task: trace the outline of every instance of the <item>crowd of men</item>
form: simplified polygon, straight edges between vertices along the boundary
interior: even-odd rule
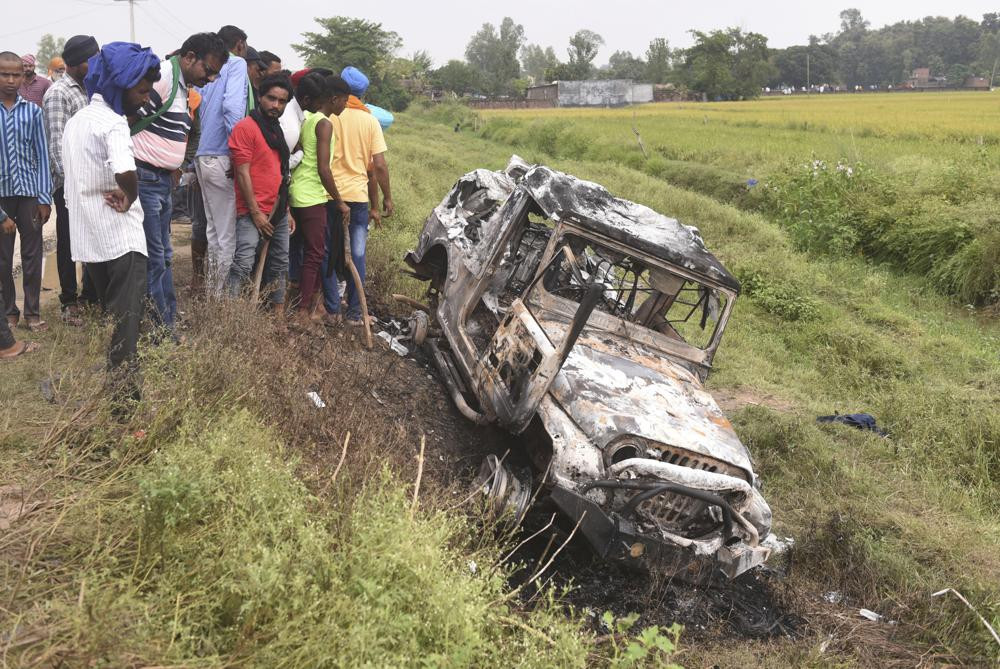
[[[41,331],[48,327],[40,313],[43,243],[42,228],[55,207],[61,321],[79,327],[91,312],[112,317],[114,324],[108,359],[113,378],[132,379],[142,319],[149,317],[154,341],[179,340],[171,229],[174,197],[181,183],[191,192],[192,295],[212,298],[244,296],[258,266],[263,273],[264,301],[280,320],[290,316],[305,325],[315,322],[361,324],[368,226],[393,212],[383,129],[393,121],[390,113],[362,102],[369,83],[364,73],[349,65],[338,75],[321,67],[289,73],[275,54],[249,48],[245,31],[227,24],[216,33],[195,33],[163,61],[149,49],[130,42],[111,42],[101,47],[93,37],[79,34],[66,41],[63,53],[49,64],[50,79],[37,74],[35,56],[0,52],[0,309],[7,315],[0,323],[0,360],[37,350],[37,343],[15,340],[13,328]],[[20,238],[23,313],[18,309],[12,269],[15,236]],[[361,285],[347,271],[346,245]],[[292,315],[284,310],[289,301],[297,304]],[[341,300],[342,277],[346,282],[346,300]],[[84,264],[79,286],[77,263]]]

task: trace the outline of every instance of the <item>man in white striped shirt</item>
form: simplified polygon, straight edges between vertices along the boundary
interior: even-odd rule
[[[148,259],[147,281],[149,297],[153,308],[150,312],[158,324],[173,334],[177,312],[177,304],[171,265],[173,252],[170,236],[170,224],[172,216],[172,195],[175,173],[183,162],[193,120],[188,107],[188,85],[203,87],[217,77],[229,54],[221,38],[213,33],[199,33],[188,38],[176,54],[161,64],[161,80],[154,85],[149,101],[137,114],[139,120],[132,128],[133,140],[139,187],[139,198],[143,209]]]
[[[137,398],[138,388],[132,375],[146,290],[147,253],[142,206],[138,202],[138,182],[127,116],[133,116],[141,106],[148,102],[152,85],[160,76],[160,61],[151,51],[130,43],[114,42],[103,47],[101,51],[90,59],[85,85],[91,96],[90,104],[67,121],[63,137],[65,193],[70,216],[70,234],[73,260],[87,263],[99,301],[115,321],[109,353],[109,367],[122,385],[116,388],[120,399]]]

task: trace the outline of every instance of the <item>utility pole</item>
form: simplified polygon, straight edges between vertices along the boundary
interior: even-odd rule
[[[810,62],[810,55],[807,51],[807,94],[811,94],[811,83]]]
[[[127,1],[129,4],[130,34],[130,39],[133,43],[136,41],[135,26],[135,21],[134,8],[136,0],[114,0],[117,1]]]

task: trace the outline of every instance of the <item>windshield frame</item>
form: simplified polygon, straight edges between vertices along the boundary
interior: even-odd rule
[[[576,236],[640,260],[648,266],[663,269],[684,279],[704,285],[720,292],[726,299],[709,343],[702,348],[602,311],[594,310],[587,322],[586,330],[597,330],[630,341],[636,341],[666,354],[677,356],[706,368],[710,367],[727,325],[738,293],[704,276],[656,258],[600,234],[569,218],[557,222],[540,263],[537,277],[526,289],[522,299],[529,310],[554,313],[562,320],[571,320],[580,304],[563,297],[552,294],[545,289],[543,281],[537,280],[565,242],[567,235]]]

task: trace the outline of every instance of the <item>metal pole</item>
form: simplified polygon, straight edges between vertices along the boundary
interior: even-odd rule
[[[129,4],[129,11],[130,33],[130,39],[133,43],[136,41],[135,28],[135,21],[134,8],[136,0],[127,0]],[[115,0],[118,1],[127,1],[125,0]]]
[[[807,94],[811,94],[811,86],[810,65],[810,55],[807,51]]]

